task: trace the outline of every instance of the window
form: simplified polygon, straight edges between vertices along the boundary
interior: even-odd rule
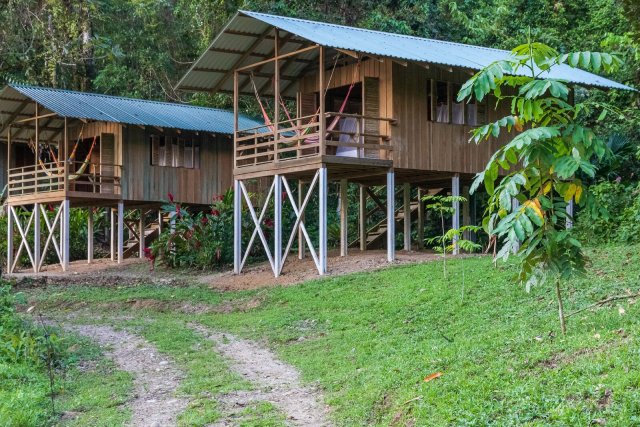
[[[449,95],[448,90],[449,86],[448,83],[437,81],[436,84],[436,121],[442,123],[449,123],[450,120],[449,115]]]
[[[452,94],[451,92],[452,100],[452,124],[465,124],[465,116],[464,114],[465,106],[464,102],[457,102],[457,95],[461,88],[461,84],[452,84]]]
[[[151,149],[151,164],[155,166],[168,166],[176,168],[200,169],[200,142],[198,139],[166,136],[150,135]]]

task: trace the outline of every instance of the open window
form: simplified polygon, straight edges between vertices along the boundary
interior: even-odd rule
[[[449,84],[446,82],[436,81],[436,122],[445,123],[450,123],[449,110],[449,105],[450,101],[449,92]]]
[[[150,135],[151,149],[151,164],[154,166],[165,166],[179,168],[200,169],[200,144],[199,140],[191,138],[174,137],[154,135]]]
[[[461,88],[461,84],[451,84],[452,90],[451,96],[452,106],[452,118],[451,122],[454,124],[465,124],[465,106],[464,102],[457,102],[457,95]]]

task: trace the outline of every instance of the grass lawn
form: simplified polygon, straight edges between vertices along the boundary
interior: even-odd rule
[[[86,321],[100,308],[112,314],[134,315],[127,323],[174,358],[188,374],[182,391],[195,397],[241,387],[241,381],[224,371],[225,366],[185,324],[195,322],[269,344],[282,358],[298,368],[306,381],[319,383],[337,425],[592,425],[606,422],[606,426],[640,425],[640,309],[634,300],[622,300],[568,318],[568,336],[559,334],[557,308],[551,284],[535,288],[529,293],[512,281],[516,270],[503,264],[494,269],[489,258],[466,258],[448,263],[449,277],[445,281],[440,263],[406,266],[309,282],[299,286],[244,292],[221,293],[198,286],[179,288],[155,286],[112,288],[86,287],[52,287],[28,291],[42,310],[63,310],[80,302],[87,303]],[[640,291],[640,246],[606,247],[591,251],[593,264],[588,277],[564,283],[566,312],[571,312],[611,295]],[[130,310],[123,302],[133,299],[153,299],[236,308],[230,312],[185,314],[150,309]],[[215,407],[199,399],[182,421],[185,425],[215,418]],[[439,372],[441,377],[425,382],[424,377]],[[257,407],[251,417],[261,418],[262,409]],[[274,419],[273,411],[266,411],[268,419]]]

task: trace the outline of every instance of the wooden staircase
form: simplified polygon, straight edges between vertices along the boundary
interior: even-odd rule
[[[125,225],[130,231],[130,238],[123,243],[123,258],[130,258],[137,255],[139,256],[139,243],[137,225],[139,221],[125,221]],[[145,238],[145,246],[147,246],[159,236],[160,230],[159,218],[156,211],[149,211],[144,214],[147,219],[152,212],[154,215],[154,220],[150,222],[145,222],[144,236]],[[163,222],[165,219],[163,215]]]
[[[367,229],[367,249],[378,249],[384,246],[386,241],[387,223],[387,219],[383,218],[382,220]],[[397,231],[402,230],[405,216],[404,207],[402,203],[395,209],[395,227]],[[412,222],[417,220],[419,203],[418,200],[411,200],[409,214]],[[434,189],[429,189],[425,195],[434,195],[444,193],[445,189],[439,188]],[[349,247],[360,247],[360,241],[359,237],[350,243]],[[377,209],[382,208],[380,199],[378,202],[378,206],[367,213],[367,217]]]

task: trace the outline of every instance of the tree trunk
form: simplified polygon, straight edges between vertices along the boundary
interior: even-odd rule
[[[558,303],[559,315],[560,325],[563,335],[566,335],[566,327],[565,320],[563,303],[560,286],[560,281],[556,280],[555,284],[556,290],[556,295]]]

